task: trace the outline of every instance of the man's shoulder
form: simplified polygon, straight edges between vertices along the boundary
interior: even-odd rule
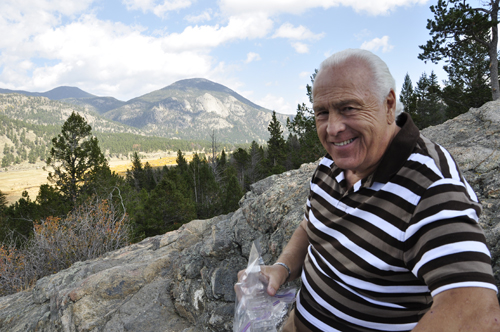
[[[420,136],[413,152],[409,159],[420,163],[434,172],[439,177],[445,179],[454,179],[460,181],[462,181],[461,173],[458,165],[451,154],[447,149],[435,142],[420,134]]]

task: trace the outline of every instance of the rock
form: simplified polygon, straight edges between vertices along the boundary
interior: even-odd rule
[[[463,114],[440,125],[427,128],[422,131],[423,135],[445,147],[453,156],[459,165],[463,174],[476,193],[483,206],[483,211],[479,221],[485,232],[487,243],[491,251],[492,263],[497,284],[500,284],[500,219],[498,214],[500,210],[500,162],[500,101],[491,101],[476,109],[470,109],[468,113]]]
[[[274,262],[302,219],[311,176],[317,164],[313,163],[303,165],[300,169],[273,176],[255,183],[240,201],[240,208],[233,213],[206,220],[194,220],[179,229],[106,254],[95,260],[76,263],[68,269],[39,280],[33,289],[0,298],[0,331],[42,331],[46,332],[101,331],[167,331],[171,332],[232,331],[234,304],[234,285],[238,271],[246,267],[252,241],[260,239],[264,261],[268,263]],[[498,281],[500,273],[500,229],[498,214],[500,206],[500,177],[498,170],[500,135],[500,102],[490,102],[441,125],[424,129],[424,135],[446,147],[454,156],[483,204],[483,213],[479,221],[485,230],[488,244],[491,248],[495,275]]]
[[[264,258],[269,263],[275,260],[302,218],[310,178],[316,164],[308,164],[297,170],[265,179],[253,185],[252,189],[240,203],[242,207],[234,213],[205,220],[196,220],[184,225],[178,230],[154,237],[110,253],[94,260],[76,263],[68,269],[39,280],[32,290],[0,298],[0,331],[167,331],[171,332],[232,331],[235,295],[233,287],[236,280],[238,271],[246,267],[249,252],[253,240],[260,239]]]

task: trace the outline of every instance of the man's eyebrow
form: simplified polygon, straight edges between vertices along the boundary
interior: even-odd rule
[[[361,105],[360,101],[356,99],[345,99],[347,100],[343,100],[331,103],[326,107],[322,105],[318,105],[315,108],[313,104],[313,111],[315,112],[330,108],[328,107],[331,107],[335,109],[341,108],[347,105]]]
[[[330,106],[334,107],[335,108],[340,108],[347,105],[352,104],[359,105],[361,104],[359,100],[355,99],[345,99],[347,100],[343,100],[336,102],[331,103]]]

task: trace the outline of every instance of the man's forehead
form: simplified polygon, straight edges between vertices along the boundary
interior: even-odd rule
[[[328,85],[340,84],[346,86],[346,87],[351,86],[354,88],[360,85],[370,85],[374,80],[372,72],[366,64],[353,62],[351,63],[342,63],[342,64],[325,68],[321,71],[317,75],[313,85],[313,96],[317,87],[321,90],[325,88],[328,89]]]

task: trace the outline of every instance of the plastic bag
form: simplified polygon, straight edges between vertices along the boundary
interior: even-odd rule
[[[260,266],[263,262],[260,252],[260,248],[259,243],[254,242],[250,253],[248,265],[242,280],[235,285],[236,296],[234,322],[233,323],[233,332],[277,332],[283,324],[295,300],[296,292],[295,288],[292,287],[279,289],[274,297],[267,294],[267,290],[268,282],[267,278],[260,273]]]

